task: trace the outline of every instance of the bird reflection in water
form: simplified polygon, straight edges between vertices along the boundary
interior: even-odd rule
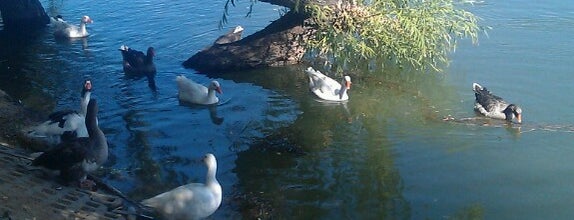
[[[179,103],[180,105],[189,107],[193,109],[200,109],[207,108],[209,112],[209,116],[213,124],[220,125],[223,123],[224,119],[224,117],[219,117],[218,115],[217,108],[219,104],[203,105],[191,104],[191,103],[179,101]]]
[[[217,125],[221,125],[223,123],[224,119],[223,117],[218,117],[217,112],[217,105],[209,105],[208,107],[210,118],[212,122],[213,123]]]
[[[449,115],[442,118],[443,121],[447,122],[467,125],[476,126],[485,126],[499,128],[505,128],[511,136],[517,138],[521,136],[522,130],[522,124],[517,123],[509,121],[505,121],[488,118],[482,117],[481,116],[475,117],[460,118],[456,118],[453,116]]]
[[[55,41],[60,44],[71,45],[78,44],[76,43],[81,43],[82,46],[82,50],[87,50],[88,48],[88,39],[86,38],[55,38]]]

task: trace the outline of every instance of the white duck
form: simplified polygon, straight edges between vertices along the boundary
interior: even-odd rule
[[[222,200],[222,189],[216,178],[217,163],[214,154],[206,154],[203,160],[207,167],[206,183],[192,183],[178,187],[167,192],[158,195],[152,198],[141,201],[143,205],[151,207],[164,219],[168,220],[177,219],[200,219],[208,217],[216,211],[220,205]]]
[[[493,94],[484,87],[474,82],[472,86],[475,93],[475,101],[474,110],[487,117],[497,119],[501,119],[511,121],[516,118],[517,122],[521,124],[522,112],[521,108],[514,104],[509,104],[500,97]]]
[[[81,18],[80,25],[78,26],[70,24],[63,20],[61,16],[51,17],[51,23],[55,30],[54,33],[55,37],[62,38],[80,38],[87,37],[89,34],[86,29],[86,24],[94,22],[90,17],[86,15]]]
[[[85,116],[87,112],[87,108],[91,95],[92,84],[90,80],[85,80],[84,83],[81,95],[79,112],[72,110],[66,110],[54,112],[49,115],[49,120],[27,130],[25,133],[28,138],[46,143],[49,145],[57,145],[64,139],[79,137],[88,137],[88,132],[85,123]]]
[[[206,87],[191,80],[182,75],[176,76],[176,82],[178,86],[178,96],[180,101],[196,104],[208,105],[215,104],[219,102],[219,98],[215,94],[215,92],[222,94],[222,91],[219,83],[215,80],[210,83],[209,87]]]
[[[350,76],[344,76],[341,84],[331,78],[323,74],[319,71],[314,70],[311,66],[305,72],[307,73],[310,81],[309,84],[310,90],[321,99],[332,101],[344,101],[349,99],[347,92],[350,88],[351,84],[351,80]]]

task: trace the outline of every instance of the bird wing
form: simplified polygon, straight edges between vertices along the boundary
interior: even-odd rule
[[[66,29],[69,25],[66,21],[61,18],[57,18],[51,17],[50,16],[51,22],[52,27],[56,29],[57,30],[61,30]]]
[[[76,140],[68,142],[64,142],[58,145],[53,149],[45,152],[31,162],[33,166],[41,166],[45,167],[49,169],[58,170],[63,170],[68,169],[83,161],[87,154],[87,147],[83,147],[89,140],[89,138],[77,138]]]
[[[338,82],[327,76],[323,74],[319,71],[316,71],[309,67],[306,71],[309,77],[310,81],[310,89],[313,90],[319,90],[323,93],[328,94],[334,94],[339,90],[341,86]]]
[[[64,126],[64,124],[68,115],[73,114],[78,114],[78,112],[73,110],[61,110],[63,111],[59,111],[51,113],[48,117],[51,122],[54,123],[58,123],[58,127],[63,128]]]
[[[190,92],[191,93],[196,93],[207,94],[208,92],[208,88],[202,85],[197,83],[190,79],[182,76],[181,76],[177,78],[178,85],[179,85],[181,90]]]
[[[121,50],[122,56],[123,56],[123,60],[127,62],[132,66],[135,67],[139,67],[144,65],[144,61],[146,56],[143,52],[129,48],[126,50]]]
[[[152,198],[144,200],[141,203],[146,206],[155,208],[154,209],[158,212],[176,219],[191,219],[204,218],[213,212],[212,207],[216,207],[219,205],[214,203],[216,200],[213,194],[209,192],[205,184],[199,183],[192,183],[190,184],[184,185],[158,195]]]
[[[482,90],[475,90],[475,95],[476,103],[480,104],[486,111],[490,112],[497,111],[501,111],[505,109],[508,104],[500,97],[493,94],[485,88],[480,89]]]

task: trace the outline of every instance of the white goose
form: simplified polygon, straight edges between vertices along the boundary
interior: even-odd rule
[[[331,78],[323,74],[319,71],[314,70],[311,66],[305,72],[307,73],[310,81],[309,84],[310,90],[321,99],[332,101],[344,101],[349,99],[347,92],[350,88],[351,84],[351,80],[350,76],[344,76],[341,84]]]
[[[200,219],[208,217],[216,211],[220,205],[222,200],[222,189],[216,178],[217,163],[214,154],[206,154],[203,160],[207,167],[206,183],[192,183],[178,187],[167,192],[158,195],[152,198],[144,200],[141,203],[146,206],[152,207],[162,218],[167,220],[178,219]]]
[[[88,16],[83,16],[81,19],[80,24],[79,26],[70,24],[63,20],[61,16],[56,16],[58,17],[52,17],[51,19],[51,23],[55,30],[54,35],[59,38],[80,38],[87,37],[89,34],[86,29],[86,24],[91,23],[93,23],[93,20]]]
[[[473,83],[472,87],[475,94],[475,102],[474,109],[479,113],[487,117],[497,119],[501,119],[511,121],[515,118],[518,123],[521,123],[522,117],[522,112],[521,108],[514,104],[509,104],[500,97],[493,94],[484,87],[483,87],[477,83]]]
[[[222,93],[222,91],[219,83],[215,80],[210,83],[209,87],[206,87],[191,80],[182,75],[176,76],[176,80],[178,87],[178,97],[180,101],[186,102],[194,104],[208,105],[215,104],[219,102],[219,98],[215,94],[215,92]]]
[[[26,136],[31,139],[43,142],[49,145],[58,145],[63,139],[79,137],[88,137],[88,132],[85,123],[85,116],[87,112],[87,108],[91,95],[92,84],[90,80],[85,80],[80,101],[80,111],[78,112],[71,110],[66,110],[54,112],[49,115],[49,120],[29,129],[25,132]]]

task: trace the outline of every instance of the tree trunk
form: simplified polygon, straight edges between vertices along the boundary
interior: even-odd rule
[[[6,30],[27,30],[45,26],[47,24],[51,21],[49,18],[41,4],[38,0],[0,0],[0,11],[2,18],[3,23]]]
[[[193,68],[201,72],[210,73],[224,71],[238,71],[263,67],[280,66],[299,63],[305,53],[304,41],[310,36],[311,30],[308,26],[304,25],[307,17],[303,14],[297,13],[291,11],[269,25],[264,29],[239,41],[227,44],[215,44],[197,53],[183,63],[184,67],[189,68]]]

